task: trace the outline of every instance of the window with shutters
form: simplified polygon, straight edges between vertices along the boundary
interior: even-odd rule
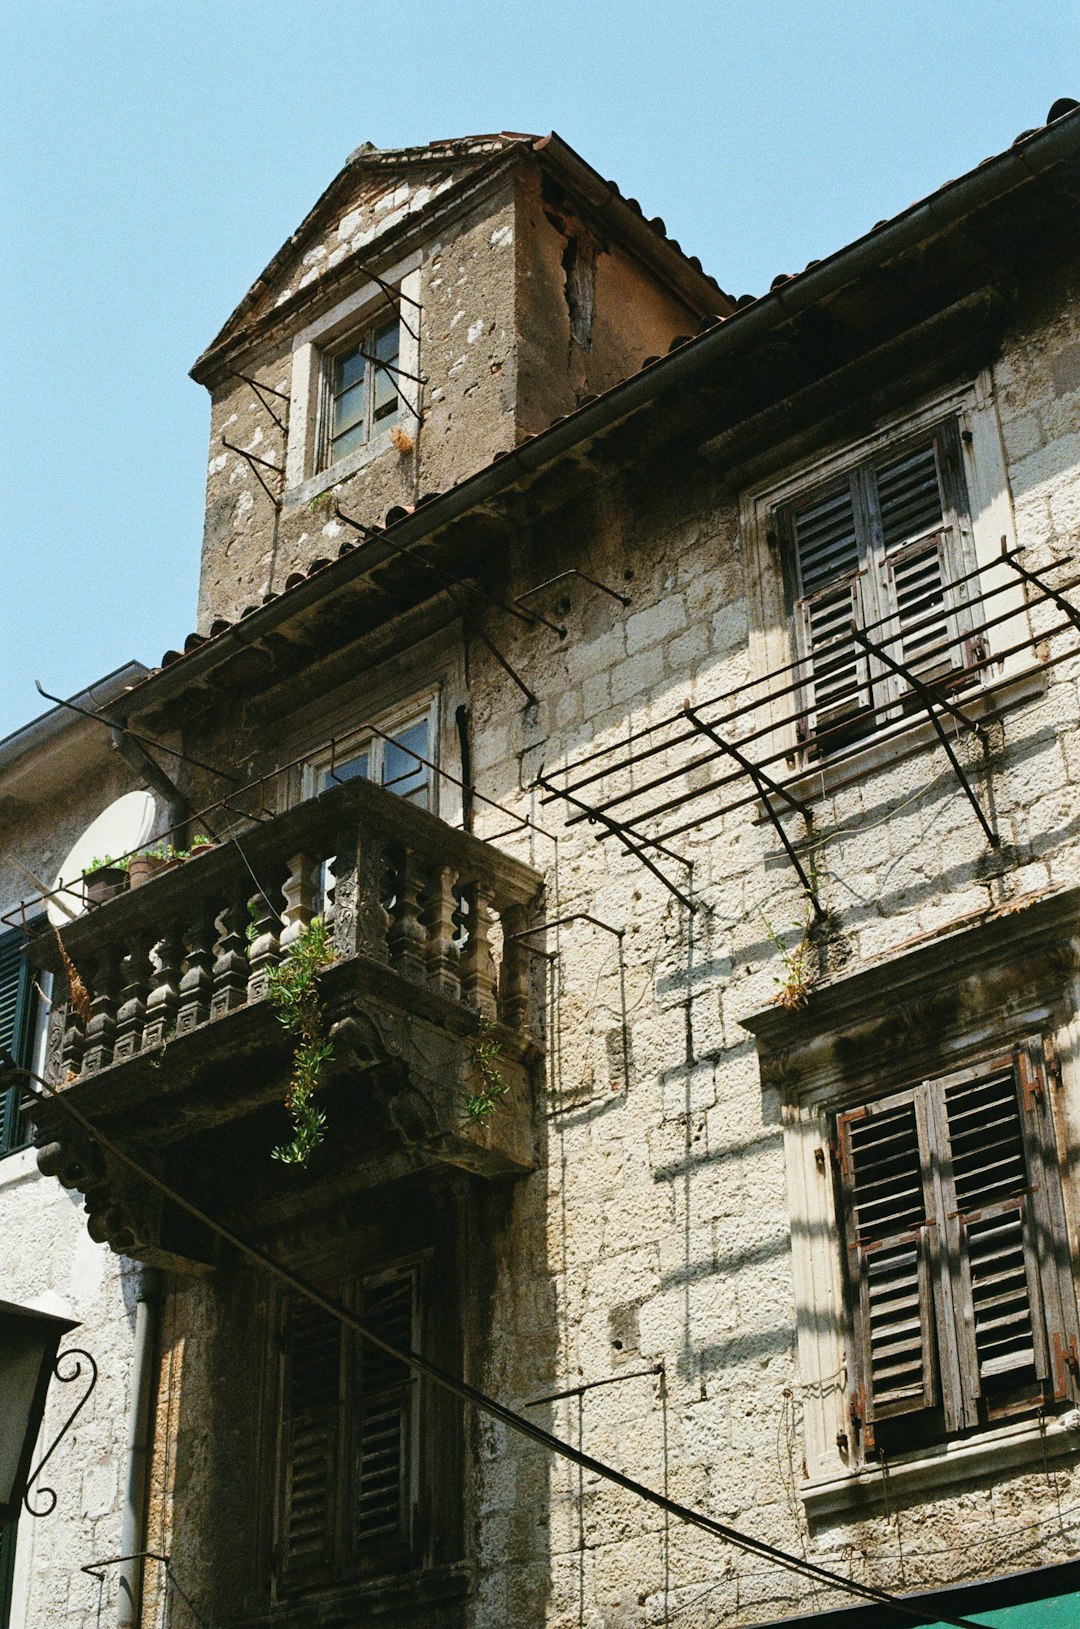
[[[283,1306],[280,1484],[276,1569],[278,1593],[288,1595],[411,1564],[414,1555],[420,1450],[417,1384],[407,1366],[347,1329],[335,1318],[308,1302],[296,1298]],[[416,1347],[422,1264],[415,1262],[352,1283],[336,1293],[374,1333],[399,1349]]]
[[[951,692],[973,682],[971,667],[982,655],[964,595],[975,563],[969,541],[968,506],[958,423],[951,418],[907,441],[901,441],[773,508],[770,532],[781,544],[797,655],[797,734],[808,758],[825,757],[924,703],[925,693]],[[860,630],[904,672],[860,645],[852,629]]]
[[[836,1114],[835,1145],[849,1312],[849,1398],[854,1447],[868,1460],[1076,1401],[1080,1337],[1046,1068],[1040,1043],[1037,1039],[968,1067]]]
[[[25,937],[20,930],[0,936],[0,1047],[10,1052],[16,1064],[25,1067],[30,1064],[34,1033],[36,999],[31,967],[23,953]],[[0,1157],[25,1146],[29,1140],[29,1130],[21,1109],[24,1087],[17,1085],[0,1091]]]

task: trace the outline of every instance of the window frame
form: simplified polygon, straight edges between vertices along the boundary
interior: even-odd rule
[[[400,421],[406,406],[399,386],[402,323],[388,304],[368,322],[322,353],[320,388],[320,404],[315,461],[315,473],[325,472],[366,448],[381,435],[387,435]],[[333,444],[359,426],[359,421],[335,432],[335,404],[351,390],[363,386],[363,434],[360,440],[336,455]],[[389,414],[376,416],[377,384],[381,364],[377,357],[379,340],[392,329],[397,330],[393,365],[387,363],[383,371],[390,373],[394,387],[394,405]],[[364,352],[363,376],[350,386],[336,387],[336,372],[351,357]]]
[[[352,476],[392,447],[392,430],[399,429],[416,442],[423,417],[423,394],[418,315],[421,292],[421,255],[418,251],[382,272],[378,282],[369,279],[293,336],[289,418],[286,439],[284,513],[310,502],[314,497]],[[398,410],[395,419],[333,462],[325,462],[329,384],[333,363],[398,310],[400,314],[398,361]],[[390,298],[387,289],[397,292],[397,299]]]
[[[1080,1321],[1068,1250],[1069,1239],[1053,1115],[1050,1073],[1041,1037],[1032,1034],[1008,1047],[983,1048],[959,1066],[937,1071],[899,1088],[846,1103],[831,1113],[835,1216],[844,1286],[850,1439],[854,1462],[873,1466],[889,1456],[890,1419],[902,1419],[904,1446],[933,1448],[1014,1419],[1037,1419],[1080,1401]],[[963,1152],[947,1104],[965,1092],[1002,1086],[1008,1075],[1025,1182],[1014,1191],[965,1208],[957,1182],[971,1180],[970,1153]],[[997,1223],[997,1285],[1010,1282],[1000,1263],[1021,1252],[1032,1352],[1029,1366],[1005,1356],[980,1358],[980,1311],[988,1331],[990,1278],[974,1289],[977,1231]],[[852,1163],[860,1132],[867,1165],[866,1203],[878,1210],[883,1186],[896,1195],[898,1153],[874,1165],[873,1133],[865,1133],[877,1118],[892,1149],[903,1141],[898,1119],[909,1106],[922,1218],[890,1232],[878,1225],[878,1237],[857,1233],[859,1179]],[[899,1295],[910,1309],[913,1284],[917,1283],[918,1342],[897,1311]],[[877,1322],[869,1302],[876,1275],[883,1311]],[[877,1360],[893,1378],[874,1392]],[[913,1381],[911,1353],[921,1352],[921,1376]],[[1009,1297],[1016,1305],[1015,1265]],[[1002,1253],[1001,1236],[1015,1230]],[[904,1268],[903,1252],[918,1264]],[[1011,1392],[1006,1377],[1018,1375]],[[1005,1382],[995,1398],[995,1379]]]
[[[798,460],[765,483],[741,490],[739,504],[740,533],[746,551],[751,669],[763,679],[785,670],[781,685],[790,685],[798,673],[790,667],[804,653],[794,627],[797,595],[790,545],[783,535],[783,515],[795,505],[832,484],[842,486],[857,471],[901,457],[904,450],[943,432],[955,436],[958,478],[967,500],[957,518],[957,554],[965,571],[979,569],[982,583],[1006,584],[990,603],[996,626],[983,635],[989,656],[979,675],[981,683],[964,692],[964,704],[979,716],[984,688],[1031,675],[1036,661],[1029,646],[1032,636],[1022,584],[989,571],[1004,544],[1015,547],[1015,523],[991,373],[986,369],[970,383],[923,400],[864,435]],[[813,772],[806,786],[819,792],[865,773],[884,754],[895,757],[898,737],[914,748],[931,730],[924,711],[891,697],[892,707],[855,744],[865,749],[832,764],[829,752],[812,756],[791,717],[800,700],[794,692],[771,694],[764,706],[769,725],[760,750]]]
[[[335,740],[332,751],[312,755],[303,765],[302,796],[306,798],[318,795],[331,784],[330,772],[332,764],[343,763],[367,750],[370,754],[372,771],[378,766],[379,773],[367,776],[376,784],[384,785],[381,775],[387,744],[372,728],[391,736],[399,735],[421,723],[426,724],[428,744],[427,758],[436,768],[426,770],[426,798],[422,806],[432,813],[439,814],[440,752],[439,728],[440,697],[438,688],[381,712],[358,728],[354,728]]]
[[[349,1518],[359,1494],[363,1404],[362,1363],[369,1343],[342,1324],[338,1324],[339,1393],[330,1430],[334,1440],[328,1454],[326,1493],[329,1514],[323,1559],[305,1569],[290,1565],[287,1538],[293,1416],[288,1402],[292,1357],[290,1330],[298,1305],[317,1315],[320,1310],[298,1297],[281,1296],[277,1302],[278,1362],[273,1539],[274,1599],[298,1603],[322,1591],[387,1575],[414,1572],[423,1564],[429,1472],[425,1462],[426,1420],[429,1410],[425,1384],[411,1371],[402,1383],[405,1448],[397,1489],[401,1512],[397,1532],[364,1539]],[[424,1322],[431,1314],[434,1251],[418,1250],[369,1269],[327,1282],[327,1291],[363,1321],[365,1294],[402,1278],[410,1282],[410,1347],[422,1348]],[[377,1395],[384,1397],[389,1389],[383,1386]]]

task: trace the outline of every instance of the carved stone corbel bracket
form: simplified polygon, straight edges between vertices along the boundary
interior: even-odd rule
[[[492,1114],[479,1123],[466,1114],[466,1099],[477,1090],[474,1056],[468,1038],[416,1018],[356,1001],[330,1029],[338,1070],[374,1071],[371,1090],[388,1124],[406,1146],[420,1148],[444,1161],[489,1176],[520,1174],[536,1168],[529,1074],[521,1064],[508,1058],[499,1065],[509,1089]]]
[[[106,1244],[114,1252],[152,1265],[184,1271],[201,1270],[212,1262],[211,1242],[149,1184],[141,1182],[72,1125],[39,1127],[35,1137],[37,1166],[42,1175],[56,1178],[66,1188],[82,1193],[87,1214],[87,1231],[96,1243]]]

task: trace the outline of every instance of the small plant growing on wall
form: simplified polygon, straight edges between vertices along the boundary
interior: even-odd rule
[[[267,998],[281,1023],[297,1038],[290,1081],[284,1101],[294,1127],[291,1141],[273,1149],[272,1157],[285,1163],[303,1166],[325,1139],[326,1116],[313,1099],[333,1052],[318,986],[322,974],[334,961],[334,952],[323,918],[315,917],[285,952],[278,967],[270,972]]]
[[[495,1033],[496,1026],[493,1020],[482,1014],[479,1017],[477,1031],[467,1040],[474,1068],[479,1077],[479,1090],[465,1099],[466,1115],[476,1123],[483,1123],[501,1103],[509,1090],[509,1083],[505,1081],[499,1066],[502,1058],[501,1044]]]
[[[789,951],[781,937],[773,928],[763,913],[759,911],[768,936],[779,953],[782,971],[774,975],[774,983],[778,986],[774,998],[776,1003],[787,1010],[797,1010],[807,1005],[813,992],[814,970],[812,964],[813,947],[811,942],[809,918],[803,925],[798,943]]]

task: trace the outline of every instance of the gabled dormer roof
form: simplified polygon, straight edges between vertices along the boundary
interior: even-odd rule
[[[734,304],[694,256],[686,256],[658,216],[647,221],[637,200],[624,197],[615,183],[603,178],[554,132],[546,136],[502,132],[435,141],[413,148],[379,149],[367,142],[355,150],[307,215],[270,261],[191,370],[194,379],[208,384],[222,355],[251,340],[331,282],[369,263],[377,266],[423,216],[430,221],[448,210],[477,184],[530,155],[610,231],[640,256],[657,276],[675,289],[700,315],[726,315]]]

